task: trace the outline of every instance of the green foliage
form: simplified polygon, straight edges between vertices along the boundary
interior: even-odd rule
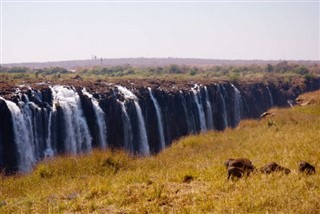
[[[307,73],[303,75],[303,76],[305,80],[305,82],[309,82],[315,78],[314,75],[310,74],[311,73]]]
[[[238,82],[240,79],[240,74],[238,73],[231,73],[227,75],[229,76],[228,77],[229,81],[234,82]]]
[[[121,77],[136,78],[182,79],[193,79],[197,78],[202,79],[214,79],[218,78],[226,80],[235,81],[258,79],[268,75],[278,78],[279,77],[302,77],[305,75],[310,74],[314,76],[320,76],[320,69],[318,64],[307,64],[282,61],[276,64],[271,64],[261,65],[257,64],[237,65],[219,65],[197,66],[172,64],[168,66],[147,67],[141,66],[138,67],[127,64],[116,66],[95,66],[91,67],[77,68],[75,72],[82,74],[82,78],[85,79],[117,78]],[[37,69],[30,69],[23,67],[14,67],[10,68],[4,67],[0,67],[0,73],[10,74],[9,78],[17,79],[21,79],[29,77],[24,75],[14,75],[17,74],[27,74],[34,73],[34,78],[49,78],[57,80],[60,79],[69,79],[71,72],[64,68],[56,67]]]
[[[305,66],[301,65],[299,66],[297,66],[294,70],[294,72],[301,75],[305,75],[309,73],[308,67],[307,69]]]
[[[266,68],[266,72],[273,72],[274,70],[274,69],[273,65],[269,64],[267,64]]]
[[[29,69],[25,67],[12,67],[11,69],[6,72],[13,73],[25,73],[30,72],[30,69]]]
[[[168,67],[167,68],[168,73],[177,74],[178,74],[182,73],[181,68],[177,65],[173,64]]]
[[[193,76],[197,74],[197,69],[196,68],[192,68],[190,71],[190,75]]]

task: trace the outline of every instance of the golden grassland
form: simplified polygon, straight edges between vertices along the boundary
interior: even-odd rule
[[[314,104],[301,107],[297,106],[290,109],[271,109],[277,115],[260,120],[243,120],[237,129],[228,129],[223,132],[209,132],[194,136],[189,136],[179,140],[158,155],[144,158],[131,157],[122,151],[95,151],[90,154],[74,157],[67,156],[45,161],[37,165],[34,171],[27,175],[1,177],[0,190],[0,213],[151,213],[320,213],[320,178],[319,173],[309,176],[298,173],[297,164],[300,160],[305,160],[315,165],[319,170],[320,156],[320,91],[303,95],[307,99],[317,100]],[[222,162],[229,157],[247,157],[258,167],[272,160],[292,170],[290,175],[278,173],[267,175],[256,173],[236,181],[228,181],[226,171]]]

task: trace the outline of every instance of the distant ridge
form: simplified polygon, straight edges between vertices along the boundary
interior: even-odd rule
[[[2,66],[7,67],[13,67],[18,66],[32,68],[34,69],[48,67],[62,67],[68,69],[73,69],[81,67],[106,66],[117,66],[126,65],[146,67],[157,66],[166,66],[171,64],[184,65],[206,66],[219,65],[242,65],[255,64],[259,65],[274,64],[284,61],[293,62],[301,64],[320,64],[320,61],[312,60],[237,60],[215,59],[186,58],[171,58],[173,57],[165,58],[146,58],[140,57],[142,58],[101,58],[94,59],[80,60],[57,61],[47,62],[38,62],[18,63],[14,63],[2,64]]]

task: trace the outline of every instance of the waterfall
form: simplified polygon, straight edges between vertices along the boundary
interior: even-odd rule
[[[33,165],[35,164],[36,160],[32,143],[33,143],[33,141],[30,137],[30,128],[32,131],[32,127],[28,126],[28,122],[20,109],[14,102],[6,100],[0,97],[0,99],[4,100],[6,103],[11,113],[13,126],[14,136],[14,140],[17,147],[18,157],[18,167],[19,171],[24,172],[26,172],[31,170]]]
[[[292,109],[293,106],[293,101],[291,100],[287,100],[287,102]]]
[[[105,114],[99,105],[99,102],[88,92],[87,92],[85,88],[83,88],[82,93],[91,99],[91,101],[93,105],[93,109],[95,114],[97,126],[98,126],[99,144],[101,148],[105,149],[107,145],[106,133],[107,133],[106,125],[105,120]]]
[[[187,124],[188,128],[188,133],[190,133],[195,130],[195,127],[194,123],[191,122],[188,111],[186,104],[186,101],[183,93],[180,89],[179,93],[180,92],[179,94],[181,99],[181,101],[184,111]]]
[[[241,119],[240,108],[240,104],[241,96],[239,90],[232,84],[230,85],[233,87],[234,91],[234,123],[233,125],[234,127],[238,125]]]
[[[194,98],[194,100],[196,103],[198,111],[199,116],[200,124],[201,131],[205,131],[207,130],[206,125],[205,115],[202,104],[201,99],[200,87],[196,84],[191,90],[192,90]]]
[[[124,126],[123,125],[124,135],[124,148],[131,153],[133,153],[134,152],[133,147],[133,141],[132,143],[133,137],[132,132],[131,121],[129,116],[126,110],[125,103],[118,100],[116,100],[120,103],[123,114],[122,115],[122,119]]]
[[[38,129],[37,124],[38,126],[38,121],[40,121],[39,116],[39,112],[41,112],[41,109],[32,102],[28,102],[30,101],[28,99],[27,103],[19,102],[20,107],[24,116],[25,123],[28,128],[27,133],[30,137],[28,138],[31,142],[32,148],[34,150],[35,158],[40,161],[40,145],[38,133]],[[33,108],[33,113],[32,111]]]
[[[44,156],[45,158],[52,157],[54,154],[54,152],[52,148],[51,133],[51,129],[52,117],[52,113],[50,110],[49,114],[48,123],[47,135],[46,142],[46,148],[44,152]]]
[[[139,153],[142,155],[149,155],[150,153],[147,135],[145,125],[144,120],[140,106],[138,102],[138,98],[130,91],[126,88],[122,86],[117,86],[118,90],[122,93],[125,99],[129,99],[133,100],[137,114],[138,123],[139,131],[139,141],[140,139],[139,146]]]
[[[273,98],[268,86],[266,87],[269,95],[270,101],[270,107],[274,106],[273,105]]]
[[[46,85],[38,86],[34,89],[24,85],[14,89],[5,86],[0,92],[5,97],[0,99],[0,170],[10,173],[15,170],[22,172],[29,172],[37,162],[60,153],[75,154],[84,153],[92,150],[93,145],[106,149],[109,144],[113,148],[122,148],[133,154],[149,155],[153,151],[159,151],[174,140],[191,133],[214,129],[222,130],[228,127],[235,127],[242,118],[257,118],[265,109],[278,104],[284,106],[294,104],[292,100],[301,90],[312,89],[312,85],[302,89],[295,85],[285,90],[288,85],[279,85],[279,88],[257,83],[245,85],[241,87],[246,89],[244,93],[234,85],[227,83],[204,85],[195,85],[191,82],[177,83],[163,81],[164,89],[161,94],[161,101],[156,91],[150,88],[141,88],[145,85],[154,85],[154,83],[124,83],[138,88],[130,90],[122,86],[100,82],[93,86],[102,95],[97,100],[83,88],[82,92],[70,86],[50,86]],[[256,91],[262,89],[261,93]]]
[[[220,99],[222,103],[222,107],[223,113],[222,111],[222,116],[224,127],[225,129],[228,125],[227,118],[227,113],[226,108],[225,99],[221,91],[221,86],[223,90],[224,90],[223,86],[218,85],[218,90]]]
[[[208,129],[212,129],[214,128],[213,125],[213,121],[212,110],[211,103],[210,103],[208,91],[206,86],[204,86],[205,93],[206,99],[206,105],[207,121],[207,125]]]
[[[62,108],[63,112],[65,134],[64,139],[58,139],[64,141],[66,152],[73,154],[81,153],[83,151],[91,151],[91,143],[92,139],[84,116],[81,107],[80,98],[77,92],[71,89],[61,86],[55,86],[51,87],[53,98],[53,111],[56,111],[58,106]]]
[[[163,129],[162,120],[162,116],[161,109],[157,101],[152,92],[152,89],[149,87],[148,86],[149,93],[152,100],[155,108],[156,110],[157,119],[159,135],[160,142],[161,146],[161,150],[165,148],[165,141]]]
[[[140,150],[140,154],[145,155],[149,155],[149,148],[147,136],[145,127],[144,118],[143,118],[141,109],[137,101],[134,101],[135,106],[137,111],[139,124],[140,130],[139,129],[141,144],[138,145],[141,145]]]

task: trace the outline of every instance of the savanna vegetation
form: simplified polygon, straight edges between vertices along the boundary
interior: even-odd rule
[[[293,62],[281,61],[273,64],[259,64],[237,65],[204,66],[178,65],[174,64],[155,67],[136,66],[132,66],[129,64],[114,66],[103,66],[81,67],[71,70],[60,67],[53,67],[37,69],[33,69],[25,67],[0,67],[0,80],[26,80],[30,79],[47,80],[53,80],[79,78],[87,80],[104,80],[122,78],[120,79],[131,78],[147,78],[168,79],[173,80],[182,79],[189,80],[187,79],[198,80],[202,79],[211,80],[217,79],[224,80],[233,81],[253,79],[275,78],[280,76],[289,79],[294,78],[298,76],[307,79],[320,75],[320,65],[316,63],[312,64],[301,64]]]
[[[213,131],[183,138],[174,143],[158,155],[147,157],[133,157],[122,151],[97,151],[79,156],[63,156],[41,162],[35,167],[34,171],[26,175],[2,176],[0,186],[0,213],[68,213],[72,212],[87,213],[320,213],[320,182],[319,171],[314,175],[309,176],[299,173],[297,164],[301,160],[305,160],[315,165],[319,169],[320,158],[319,154],[320,106],[320,91],[303,95],[305,101],[311,105],[297,106],[290,109],[275,109],[269,110],[276,115],[259,120],[243,120],[236,129],[228,129],[222,132]],[[270,161],[274,161],[292,170],[289,175],[278,173],[268,175],[256,173],[238,180],[227,180],[227,173],[223,164],[224,160],[231,157],[242,157],[249,158],[255,166],[259,167]]]

